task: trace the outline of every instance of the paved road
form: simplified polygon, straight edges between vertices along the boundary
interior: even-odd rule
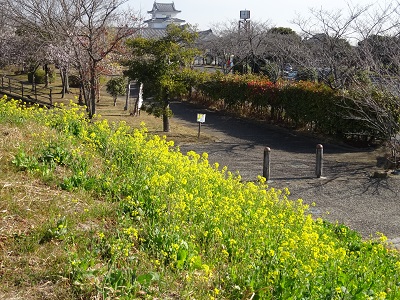
[[[276,127],[267,125],[262,125],[225,115],[221,113],[199,108],[186,103],[174,102],[171,106],[176,121],[197,129],[196,113],[206,113],[206,121],[201,128],[201,133],[213,136],[213,140],[202,143],[185,143],[179,144],[182,152],[193,150],[199,153],[208,152],[210,163],[217,162],[222,166],[227,166],[230,171],[238,171],[244,180],[255,180],[257,176],[262,174],[263,154],[265,146],[271,147],[271,179],[269,183],[270,187],[281,188],[288,187],[294,200],[300,198],[309,204],[315,202],[316,206],[311,208],[313,215],[334,222],[342,223],[359,232],[365,237],[374,237],[377,232],[383,233],[391,239],[396,247],[400,247],[400,176],[391,175],[388,179],[371,178],[370,174],[377,170],[377,159],[379,155],[376,151],[365,149],[357,149],[343,145],[330,144],[314,138]],[[315,175],[316,145],[320,143],[324,145],[324,159],[323,178],[318,179]]]

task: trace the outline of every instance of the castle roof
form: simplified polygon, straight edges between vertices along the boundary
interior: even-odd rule
[[[148,13],[152,14],[157,12],[161,12],[170,13],[172,12],[179,13],[182,11],[175,9],[174,2],[170,3],[159,3],[155,1],[153,5],[153,7],[151,11],[148,11]]]

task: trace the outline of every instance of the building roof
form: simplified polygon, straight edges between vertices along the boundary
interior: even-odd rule
[[[202,42],[206,42],[212,40],[214,40],[216,37],[212,31],[213,30],[209,29],[204,31],[199,31],[198,34],[198,41]]]
[[[167,31],[166,28],[154,28],[145,27],[141,28],[138,28],[134,35],[136,37],[140,36],[141,37],[149,39],[158,39],[166,36]],[[198,32],[199,36],[198,38],[198,42],[203,42],[208,41],[215,37],[214,33],[213,35],[211,28],[210,30],[202,31]]]
[[[149,19],[142,22],[147,23],[161,23],[168,22],[178,24],[185,22],[186,21],[178,18],[174,18],[166,17],[164,18]]]
[[[146,27],[148,28],[140,28],[138,32],[135,33],[135,35],[137,35],[147,39],[159,39],[165,37],[167,32],[165,28],[150,28]]]
[[[171,12],[180,13],[181,11],[175,9],[174,2],[170,3],[158,3],[155,1],[153,5],[153,7],[151,11],[149,11],[147,12],[152,14],[158,12],[167,12],[165,13]]]

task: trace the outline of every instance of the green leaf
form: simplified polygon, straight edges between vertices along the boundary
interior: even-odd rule
[[[151,272],[149,273],[148,273],[141,275],[137,277],[137,283],[138,281],[141,285],[148,286],[154,281],[158,281],[159,279],[159,274],[155,272]]]

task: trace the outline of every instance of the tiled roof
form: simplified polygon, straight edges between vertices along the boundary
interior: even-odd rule
[[[144,38],[151,39],[158,39],[163,37],[166,36],[166,29],[162,28],[141,28],[136,34]]]
[[[148,13],[153,13],[157,11],[158,12],[175,12],[177,13],[182,11],[180,11],[175,9],[174,3],[160,3],[154,2],[153,7],[151,11],[148,11]]]
[[[140,36],[144,38],[153,39],[157,39],[166,36],[166,29],[164,28],[149,28],[145,27],[147,28],[141,28],[136,31],[135,36]],[[198,41],[206,41],[210,40],[215,37],[211,30],[205,30],[207,31],[202,31],[198,32],[199,36]]]
[[[149,19],[142,22],[146,23],[150,23],[148,22],[155,23],[162,23],[168,21],[168,23],[182,23],[186,21],[181,19],[175,18],[166,17],[164,18]]]
[[[201,42],[206,42],[215,39],[216,37],[213,33],[211,29],[210,29],[203,31],[199,31],[198,34],[198,41]]]

